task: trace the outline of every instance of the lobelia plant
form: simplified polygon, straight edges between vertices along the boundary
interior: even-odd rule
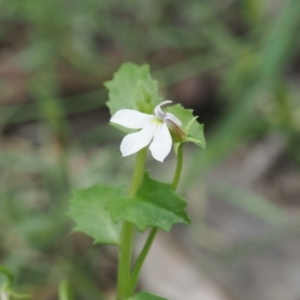
[[[136,162],[130,187],[128,192],[121,187],[114,187],[100,184],[84,189],[75,191],[70,202],[69,215],[76,223],[75,231],[80,231],[92,237],[95,243],[109,244],[116,245],[119,250],[116,300],[160,300],[167,299],[145,292],[134,294],[141,269],[156,234],[159,229],[169,232],[175,223],[191,224],[185,209],[187,202],[175,192],[179,182],[183,161],[183,143],[192,142],[205,149],[205,140],[203,132],[203,125],[196,122],[197,117],[193,117],[192,110],[185,109],[178,104],[161,109],[165,105],[173,102],[169,100],[161,102],[157,89],[157,83],[151,78],[148,65],[140,67],[131,63],[125,63],[118,70],[111,81],[104,83],[109,90],[109,100],[107,104],[112,116],[110,121],[114,126],[128,134],[122,140],[120,148],[123,157],[136,153]],[[145,170],[145,161],[148,148],[155,160],[163,162],[172,149],[172,144],[177,157],[177,162],[172,183],[163,183],[151,178]],[[132,247],[135,228],[142,233],[147,227],[151,229],[144,246],[133,264],[132,259]]]

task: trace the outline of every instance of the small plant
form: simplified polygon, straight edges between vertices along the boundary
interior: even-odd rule
[[[180,104],[166,107],[164,106],[173,102],[169,100],[161,102],[157,89],[157,83],[150,76],[148,66],[137,66],[131,63],[125,63],[117,72],[112,80],[104,84],[109,90],[109,100],[107,104],[112,116],[111,123],[121,130],[127,133],[121,144],[120,149],[123,156],[131,155],[136,153],[136,162],[130,188],[117,187],[100,184],[84,189],[75,191],[70,202],[69,214],[76,223],[75,231],[81,231],[92,237],[96,243],[117,245],[119,253],[116,300],[158,300],[163,298],[144,292],[134,294],[141,269],[158,230],[161,229],[169,232],[175,223],[191,224],[185,209],[187,202],[175,192],[179,182],[183,163],[183,145],[187,142],[192,142],[202,148],[206,147],[203,132],[203,126],[197,122],[191,110],[184,109]],[[172,183],[162,183],[150,177],[149,173],[145,171],[145,161],[148,148],[155,160],[162,162],[171,151],[173,145],[177,158],[177,162]],[[142,233],[147,227],[151,229],[145,244],[135,262],[132,262],[132,247],[135,228]]]

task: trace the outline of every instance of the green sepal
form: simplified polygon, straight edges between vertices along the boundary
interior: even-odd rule
[[[162,183],[149,177],[149,174],[146,172],[142,183],[135,197],[119,199],[112,202],[107,206],[114,220],[119,221],[120,219],[129,221],[135,225],[140,231],[144,231],[147,227],[157,227],[169,232],[174,224],[181,223],[186,224],[190,224],[190,220],[185,210],[187,203],[184,199],[178,196],[172,189],[170,184]]]
[[[126,300],[167,300],[169,299],[165,298],[152,294],[151,294],[147,292],[144,291],[140,292],[129,298]]]
[[[194,117],[193,112],[193,110],[184,108],[179,104],[175,104],[177,105],[170,106],[164,109],[165,112],[167,112],[171,113],[179,119],[182,123],[181,129],[185,134],[185,136],[181,141],[175,140],[176,144],[178,142],[184,143],[182,142],[192,142],[203,149],[205,148],[206,144],[206,143],[203,130],[203,125],[197,122],[197,117]]]
[[[111,115],[115,114],[118,110],[125,109],[133,109],[145,113],[153,113],[154,107],[158,105],[161,100],[158,95],[157,82],[151,78],[149,67],[148,65],[138,66],[132,63],[124,63],[114,75],[113,80],[105,82],[105,86],[109,91],[109,101],[106,103],[109,108]]]
[[[94,243],[114,244],[118,244],[121,228],[121,224],[119,224],[112,219],[110,214],[107,210],[107,205],[117,198],[120,198],[123,193],[122,189],[107,186],[100,184],[85,189],[74,191],[70,202],[68,215],[75,221],[76,225],[73,231],[77,231],[82,232],[90,236],[94,239]]]

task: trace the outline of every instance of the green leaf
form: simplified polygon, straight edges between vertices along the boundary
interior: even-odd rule
[[[163,109],[167,112],[171,113],[177,117],[182,123],[182,130],[186,133],[187,137],[185,141],[183,142],[192,142],[204,149],[206,145],[206,143],[203,130],[203,125],[198,123],[195,118],[193,114],[193,110],[184,108],[179,104],[175,104],[177,105],[170,106],[165,109]]]
[[[179,223],[190,224],[190,220],[185,211],[186,201],[177,195],[172,189],[170,184],[161,183],[150,178],[148,173],[145,173],[143,181],[135,197],[115,200],[108,205],[108,209],[115,220],[123,219],[133,223],[140,231],[144,231],[148,227],[157,227],[170,232],[172,225]]]
[[[79,231],[85,233],[93,238],[95,243],[118,244],[121,225],[113,221],[110,214],[107,210],[107,205],[112,201],[121,196],[123,190],[103,185],[97,185],[84,189],[75,191],[70,201],[69,211],[68,215],[75,221],[76,225],[73,231]]]
[[[109,91],[109,101],[106,103],[110,110],[111,115],[112,115],[121,109],[134,109],[146,113],[153,113],[154,107],[160,103],[160,99],[157,90],[157,82],[151,78],[148,65],[138,66],[132,63],[124,63],[114,75],[113,80],[109,81],[104,84]]]
[[[128,300],[168,300],[168,299],[152,294],[142,291],[144,292],[140,292],[136,294],[132,297],[128,298]]]
[[[137,108],[137,110],[139,110],[145,113],[153,114],[153,107],[152,98],[152,94],[147,88],[146,84],[142,80],[138,80],[136,87],[134,91],[133,98],[135,104]]]

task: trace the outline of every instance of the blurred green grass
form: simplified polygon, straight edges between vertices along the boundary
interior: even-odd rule
[[[191,171],[184,179],[184,188],[191,188],[207,172],[242,144],[276,131],[287,137],[290,156],[296,163],[300,164],[299,147],[299,89],[288,74],[297,58],[300,42],[297,32],[299,26],[300,2],[296,0],[285,1],[275,13],[267,1],[252,0],[215,2],[203,0],[175,1],[126,1],[66,0],[38,1],[34,0],[14,1],[0,1],[0,120],[1,130],[0,165],[0,209],[1,231],[0,258],[2,264],[8,267],[16,274],[19,288],[35,291],[36,299],[54,299],[57,292],[54,287],[62,279],[68,279],[79,299],[96,299],[100,295],[99,282],[104,279],[97,273],[95,255],[88,255],[90,243],[70,237],[72,225],[65,215],[66,203],[73,188],[85,186],[99,181],[124,183],[130,171],[130,159],[123,162],[117,151],[119,134],[107,126],[108,114],[105,105],[107,94],[101,83],[109,79],[122,62],[149,63],[163,93],[184,105],[187,100],[176,95],[176,87],[193,78],[213,77],[218,83],[213,98],[205,95],[205,102],[211,102],[218,114],[210,120],[207,151],[194,154],[193,163],[187,167]],[[259,200],[242,208],[262,219],[277,216],[274,206]],[[79,135],[75,133],[73,118],[77,118],[80,127],[93,111],[100,113],[96,121]],[[191,104],[203,118],[206,112],[200,94]],[[112,286],[101,289],[105,292],[112,288],[114,279],[112,275]],[[261,96],[266,93],[273,95],[266,100]],[[256,213],[263,207],[265,214]],[[35,130],[25,131],[26,126]]]

